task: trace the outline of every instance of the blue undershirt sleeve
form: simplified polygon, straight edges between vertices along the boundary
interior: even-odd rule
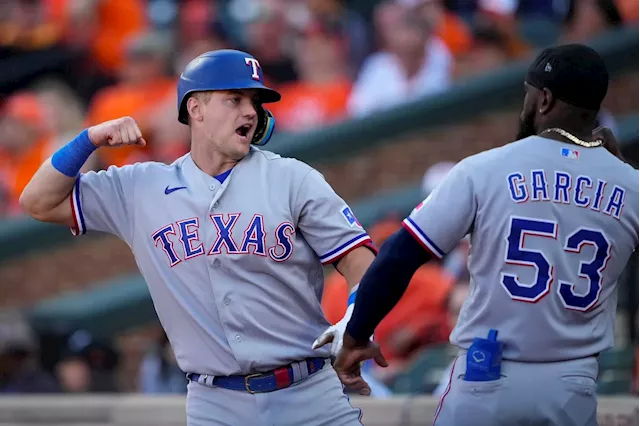
[[[345,330],[356,340],[360,342],[367,342],[377,326],[399,301],[406,290],[414,274],[419,267],[430,260],[431,256],[407,230],[402,228],[386,240],[380,249],[379,254],[368,269],[360,283],[352,316]]]

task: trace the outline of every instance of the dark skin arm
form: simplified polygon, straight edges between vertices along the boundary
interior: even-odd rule
[[[387,367],[388,363],[381,352],[379,345],[371,341],[357,341],[345,331],[343,342],[343,346],[336,359],[334,366],[340,380],[347,388],[357,392],[361,395],[366,396],[370,395],[371,389],[361,375],[361,364],[368,359],[373,359],[376,363],[382,367]]]
[[[613,133],[609,128],[605,127],[599,127],[593,131],[593,136],[594,140],[599,139],[603,140],[603,147],[605,148],[612,154],[624,162],[626,161],[622,153],[618,142],[615,137]]]

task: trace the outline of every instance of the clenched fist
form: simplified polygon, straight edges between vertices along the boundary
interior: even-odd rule
[[[93,126],[88,129],[88,135],[92,143],[98,147],[114,146],[133,145],[145,146],[146,142],[142,136],[142,134],[137,124],[133,118],[127,116],[112,120]]]

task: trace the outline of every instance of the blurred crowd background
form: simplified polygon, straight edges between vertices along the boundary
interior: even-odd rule
[[[207,50],[236,47],[250,52],[260,61],[267,83],[281,91],[284,100],[269,106],[277,119],[278,133],[308,132],[349,118],[373,115],[406,102],[451,90],[460,82],[528,57],[539,48],[559,42],[584,42],[618,27],[638,25],[638,0],[91,0],[2,0],[0,10],[0,216],[7,218],[22,216],[17,200],[22,190],[42,162],[85,127],[126,115],[136,118],[149,145],[143,149],[127,147],[97,151],[84,168],[88,170],[148,160],[170,162],[188,151],[188,129],[176,120],[176,80],[187,62]],[[119,343],[101,341],[80,328],[45,336],[36,334],[17,310],[0,317],[0,393],[52,392],[103,392],[186,393],[184,374],[179,370],[163,332],[155,325],[142,337]],[[383,371],[369,366],[366,371],[375,384],[374,395],[381,397],[403,389],[415,392],[405,381],[428,374],[430,362],[439,366],[436,377],[423,378],[419,393],[441,392],[438,383],[449,362],[448,337],[469,287],[466,266],[467,241],[442,262],[425,265],[416,273],[404,298],[375,333],[392,365]],[[346,307],[347,287],[339,274],[328,271],[322,306],[330,322],[340,320]],[[378,245],[399,228],[401,217],[390,215],[368,229]],[[454,163],[440,162],[424,171],[423,196],[429,193]],[[126,345],[144,345],[141,356],[133,361],[123,354]],[[0,283],[2,306],[9,309],[12,290]],[[603,109],[600,122],[616,129],[615,115]],[[627,392],[637,392],[637,381],[629,377]],[[637,346],[633,350],[637,378]]]

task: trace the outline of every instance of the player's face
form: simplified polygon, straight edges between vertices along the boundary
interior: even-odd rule
[[[255,104],[259,98],[256,90],[231,90],[229,91],[212,91],[210,101],[202,107],[203,125],[206,136],[207,142],[213,145],[214,149],[230,159],[241,160],[249,151],[250,144],[256,129],[257,121],[257,114]]]
[[[516,140],[518,140],[538,134],[536,123],[537,119],[537,99],[539,94],[539,90],[525,83],[525,97],[522,111],[520,115],[520,125]]]

